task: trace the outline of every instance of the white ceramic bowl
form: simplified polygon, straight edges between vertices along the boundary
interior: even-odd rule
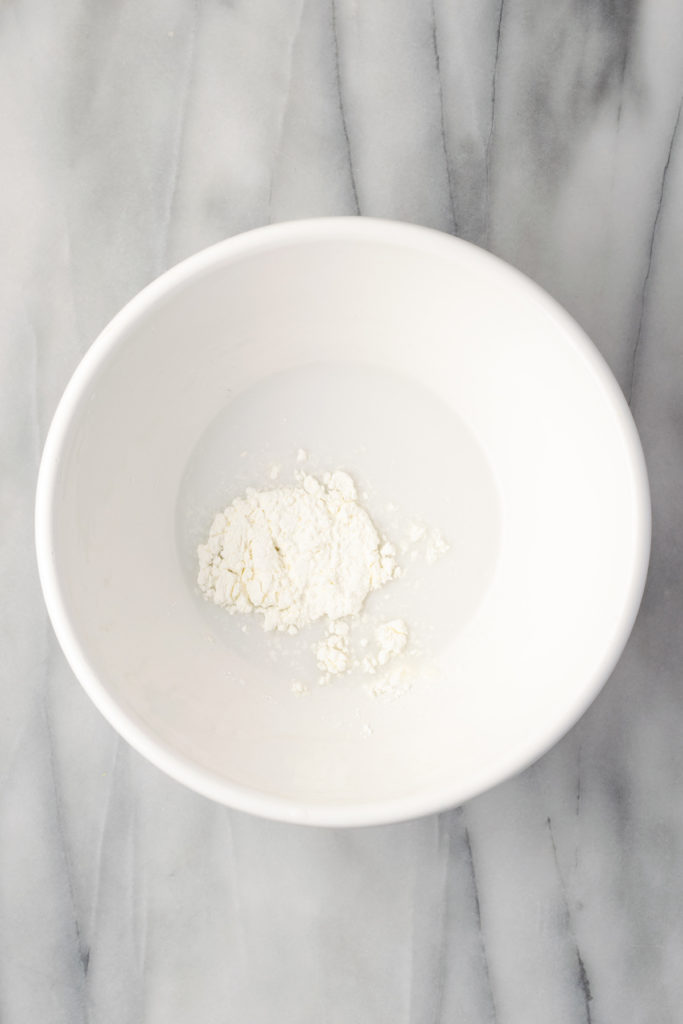
[[[440,233],[404,224],[354,218],[305,221],[264,228],[223,242],[183,262],[146,288],[107,327],[80,364],[55,415],[45,448],[37,496],[37,546],[42,585],[54,628],[75,673],[100,711],[131,745],[174,778],[219,802],[272,818],[323,825],[359,825],[405,819],[459,803],[530,764],[574,723],[607,679],[629,635],[644,587],[650,535],[648,486],[641,448],[627,405],[600,355],[571,318],[531,281],[486,252]],[[310,647],[316,629],[300,638],[268,635],[202,600],[195,587],[195,548],[215,512],[251,484],[267,486],[270,463],[281,465],[280,482],[292,479],[299,447],[309,450],[311,472],[344,467],[355,476],[380,527],[417,517],[443,529],[452,550],[435,566],[411,562],[403,579],[386,587],[371,610],[407,618],[424,648],[410,691],[394,700],[372,697],[355,676],[320,688]],[[304,697],[292,694],[293,679],[312,683]]]

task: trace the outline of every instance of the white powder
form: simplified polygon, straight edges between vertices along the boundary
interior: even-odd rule
[[[408,531],[408,538],[411,543],[416,543],[424,537],[426,532],[426,527],[422,524],[413,521],[409,526]]]
[[[374,675],[378,669],[384,667],[390,660],[403,652],[407,646],[409,633],[406,623],[401,618],[380,624],[375,630],[375,639],[377,647],[377,654],[364,656],[360,662],[361,671],[365,674]],[[366,641],[362,646],[368,646]]]
[[[450,546],[438,529],[433,529],[429,532],[425,556],[427,563],[431,565],[436,562],[439,557],[450,550]]]
[[[428,566],[434,564],[439,558],[450,550],[450,546],[439,529],[428,527],[424,524],[413,520],[408,526],[406,531],[399,541],[399,548],[402,554],[409,554],[410,562],[416,562],[420,549]]]
[[[198,585],[206,597],[231,612],[262,613],[264,629],[294,632],[326,616],[332,622],[359,613],[368,594],[393,578],[397,569],[393,545],[382,541],[366,510],[358,503],[355,485],[347,473],[339,471],[324,476],[322,483],[311,475],[300,474],[299,486],[260,491],[250,489],[214,518],[207,543],[198,547],[199,565]]]
[[[350,627],[348,622],[339,621],[331,623],[327,636],[316,646],[316,657],[318,668],[326,674],[335,675],[342,674],[348,670],[350,657],[349,642]]]
[[[377,663],[384,666],[390,659],[403,652],[408,642],[408,628],[404,620],[398,619],[381,624],[375,631],[375,637],[378,647]]]
[[[390,668],[384,675],[367,684],[367,691],[374,697],[392,700],[403,695],[412,687],[413,679],[410,671],[405,665]]]
[[[263,629],[293,633],[321,619],[327,619],[325,635],[313,648],[322,686],[354,668],[375,678],[368,689],[375,696],[396,696],[410,687],[410,674],[403,664],[387,668],[389,662],[406,651],[410,630],[401,618],[378,624],[374,630],[375,652],[353,658],[351,646],[351,626],[369,622],[367,613],[360,614],[368,595],[402,574],[393,545],[381,538],[366,509],[360,504],[354,482],[347,473],[338,470],[319,479],[300,470],[296,485],[258,491],[251,488],[214,517],[207,542],[198,547],[199,569],[198,584],[205,597],[232,613],[255,613],[263,615]],[[404,547],[423,542],[426,561],[430,563],[449,548],[440,532],[411,522]],[[290,687],[299,696],[309,691],[298,679]],[[280,467],[274,463],[268,472],[272,480],[278,477]],[[309,455],[300,448],[296,461],[305,462]],[[370,641],[364,636],[358,646],[366,650]]]

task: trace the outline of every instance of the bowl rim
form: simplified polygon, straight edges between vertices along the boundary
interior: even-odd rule
[[[632,630],[645,587],[651,546],[651,507],[647,471],[640,439],[628,404],[604,358],[576,321],[541,287],[505,261],[478,246],[435,229],[396,221],[353,216],[312,218],[263,226],[225,239],[181,261],[144,287],[109,321],[79,362],[58,404],[46,437],[38,474],[35,509],[35,541],[40,582],[52,626],[69,665],[91,700],[118,734],[156,767],[196,792],[226,806],[277,821],[322,826],[345,827],[385,824],[408,820],[454,807],[522,771],[549,749],[576,723],[603,687],[618,662]],[[86,656],[66,609],[54,558],[53,527],[58,478],[69,427],[99,367],[135,323],[167,295],[220,264],[234,262],[258,252],[319,240],[331,241],[348,239],[398,245],[450,257],[457,249],[485,267],[486,272],[507,280],[555,320],[592,374],[616,420],[625,449],[633,487],[635,529],[628,586],[617,618],[592,673],[578,690],[568,711],[544,731],[542,742],[522,740],[475,777],[455,778],[439,786],[388,799],[363,802],[304,802],[232,782],[196,764],[139,721],[110,694]]]

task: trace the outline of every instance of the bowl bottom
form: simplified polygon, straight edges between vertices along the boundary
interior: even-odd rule
[[[458,634],[480,604],[494,573],[500,542],[501,508],[495,481],[483,450],[457,413],[426,389],[381,367],[321,362],[270,375],[229,401],[203,434],[193,452],[180,487],[176,515],[177,550],[187,587],[194,591],[206,628],[206,643],[218,643],[224,649],[226,673],[233,659],[245,681],[277,696],[288,693],[293,680],[315,685],[318,675],[310,648],[323,629],[316,624],[295,637],[263,633],[261,616],[232,615],[201,599],[196,588],[197,545],[205,540],[213,515],[250,487],[265,489],[296,484],[296,474],[303,471],[318,476],[341,467],[352,475],[362,501],[380,531],[396,545],[404,576],[368,598],[366,606],[373,617],[402,618],[409,624],[412,644],[418,646],[428,663]],[[436,564],[428,564],[418,545],[402,552],[412,522],[441,530],[451,548]],[[344,691],[351,697],[361,675],[344,678]]]

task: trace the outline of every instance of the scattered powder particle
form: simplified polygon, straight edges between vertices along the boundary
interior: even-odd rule
[[[427,563],[431,565],[441,556],[450,550],[450,546],[438,529],[433,529],[430,533],[428,538],[425,556]]]
[[[409,525],[408,532],[408,540],[412,543],[416,543],[424,537],[426,532],[426,527],[418,522],[413,522]]]
[[[366,655],[361,661],[360,667],[364,674],[373,675],[393,658],[401,654],[405,650],[408,640],[408,628],[405,622],[399,618],[380,624],[375,631],[375,639],[378,652],[374,655]],[[367,648],[368,641],[366,640],[360,644]]]
[[[306,685],[299,681],[294,681],[291,686],[291,692],[296,695],[300,696],[308,693],[309,691]]]
[[[296,461],[300,463],[307,461],[309,456],[306,450],[299,448],[296,454]]]
[[[405,535],[399,541],[399,549],[402,554],[409,553],[410,561],[416,562],[420,549],[423,554],[426,562],[430,565],[449,550],[450,546],[439,529],[430,529],[422,523],[414,521],[409,524]],[[419,550],[414,546],[419,544]]]
[[[403,652],[408,642],[408,628],[405,622],[399,618],[382,624],[375,630],[375,637],[378,647],[377,661],[380,666],[384,665],[392,658]]]
[[[316,657],[318,668],[330,675],[338,675],[347,671],[349,667],[350,652],[349,647],[349,634],[350,628],[347,622],[334,622],[330,625],[328,635],[316,645]]]
[[[412,674],[405,666],[400,666],[391,669],[367,684],[367,690],[373,697],[391,700],[398,698],[410,690],[413,681]]]
[[[280,470],[280,466],[276,464],[272,464],[269,469],[268,473],[270,480],[275,480],[279,476]]]

